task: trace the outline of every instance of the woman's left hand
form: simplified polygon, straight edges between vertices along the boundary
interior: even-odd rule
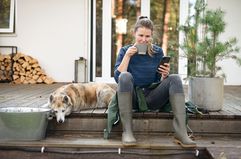
[[[163,80],[164,79],[168,77],[170,70],[170,64],[168,63],[164,63],[164,65],[160,65],[157,72],[162,75]]]

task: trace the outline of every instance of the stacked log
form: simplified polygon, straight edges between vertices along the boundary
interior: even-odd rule
[[[50,84],[54,83],[54,81],[50,76],[49,78],[39,64],[39,62],[34,58],[30,56],[22,54],[23,53],[18,53],[14,55],[12,60],[13,64],[13,71],[12,82],[16,84],[32,84],[41,83]],[[1,70],[5,70],[3,71],[6,72],[1,75],[0,73],[0,80],[8,79],[12,77],[10,76],[11,72],[11,55],[1,55],[0,53],[0,62]]]
[[[11,81],[11,71],[12,73],[11,68],[11,56],[9,55],[4,55],[0,54],[0,80],[3,81]]]

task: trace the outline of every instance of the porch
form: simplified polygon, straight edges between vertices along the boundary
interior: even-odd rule
[[[172,119],[173,115],[170,113],[150,112],[144,113],[134,113],[133,118],[135,135],[138,143],[134,148],[126,148],[121,145],[121,123],[114,128],[109,140],[103,140],[103,130],[106,126],[106,109],[93,109],[72,113],[63,124],[57,124],[55,120],[51,120],[48,127],[46,139],[39,141],[0,141],[0,155],[3,158],[30,158],[69,158],[94,157],[93,154],[98,155],[98,158],[108,158],[108,154],[115,155],[115,158],[128,158],[128,154],[132,154],[131,158],[148,158],[148,155],[154,157],[167,157],[172,154],[172,158],[194,158],[196,151],[192,149],[183,149],[172,141],[173,134],[172,125]],[[240,158],[241,156],[241,95],[241,86],[224,86],[224,109],[218,112],[210,112],[201,116],[191,114],[189,117],[189,125],[193,132],[197,143],[200,154],[215,158],[223,157],[230,158]],[[65,83],[58,83],[50,85],[41,84],[33,85],[16,85],[5,83],[0,83],[0,106],[29,106],[38,107],[46,103],[49,94],[59,87]],[[135,155],[140,154],[141,156]]]

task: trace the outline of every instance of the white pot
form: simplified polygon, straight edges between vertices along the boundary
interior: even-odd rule
[[[223,79],[221,78],[213,78],[197,77],[193,77],[189,79],[188,94],[189,99],[193,104],[197,105],[201,108],[208,109],[206,110],[213,111],[218,111],[222,109],[223,107]]]

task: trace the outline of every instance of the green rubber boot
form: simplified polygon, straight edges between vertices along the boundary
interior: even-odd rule
[[[183,147],[187,148],[192,147],[196,147],[196,143],[188,137],[186,123],[186,119],[185,104],[185,98],[183,93],[177,93],[175,94],[170,96],[170,104],[171,104],[174,116],[173,122],[173,126],[175,134],[174,133],[175,138],[175,142],[179,144]]]
[[[118,103],[120,116],[122,124],[123,130],[122,137],[122,141],[123,145],[128,146],[132,146],[136,145],[136,140],[133,134],[132,125],[132,93],[130,92],[118,92]]]

